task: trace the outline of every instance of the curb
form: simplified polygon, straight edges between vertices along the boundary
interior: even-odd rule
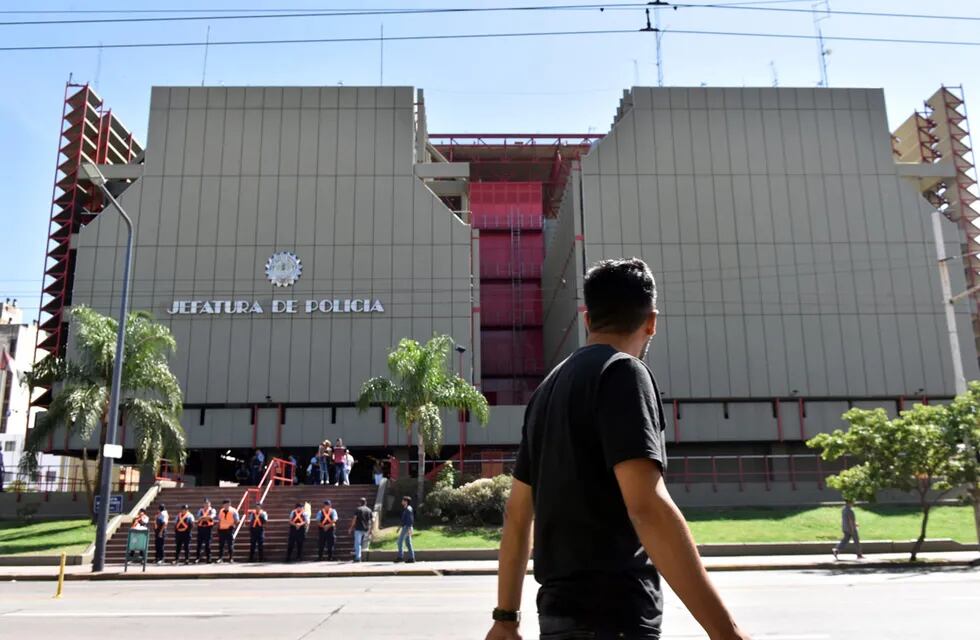
[[[184,573],[180,574],[136,572],[132,573],[66,574],[64,580],[78,582],[91,581],[194,580],[312,578],[401,577],[432,577],[497,576],[497,568],[431,568],[406,569],[398,570],[383,568],[378,570],[347,571],[329,571],[294,573],[283,571],[273,571],[258,573]],[[976,568],[975,561],[967,560],[927,560],[913,562],[902,560],[891,561],[798,563],[787,562],[778,564],[740,564],[707,566],[708,572],[769,571],[799,571],[804,570],[842,572],[860,572],[870,570],[908,570],[932,568]],[[0,574],[0,582],[28,581],[33,582],[56,581],[57,575],[27,574]],[[533,575],[533,570],[528,570],[527,575]]]

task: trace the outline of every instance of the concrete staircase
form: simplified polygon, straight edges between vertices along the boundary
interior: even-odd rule
[[[334,559],[348,560],[352,558],[353,540],[347,531],[360,497],[367,498],[368,506],[373,508],[377,490],[373,485],[332,486],[314,485],[273,486],[267,496],[263,506],[269,515],[265,536],[265,562],[284,562],[286,554],[289,528],[288,517],[296,502],[310,502],[314,520],[325,499],[330,499],[338,513],[337,540]],[[170,515],[165,548],[166,562],[173,560],[176,548],[174,524],[181,505],[186,503],[194,514],[203,506],[204,498],[209,498],[216,510],[220,509],[222,500],[227,499],[236,505],[244,492],[244,488],[191,487],[162,489],[154,502],[147,510],[152,522],[160,503],[165,504]],[[123,564],[129,523],[124,523],[107,543],[107,564]],[[241,530],[235,542],[235,562],[246,562],[248,558],[249,534],[246,524]],[[304,560],[316,560],[318,531],[316,523],[312,522],[304,544]],[[212,531],[212,560],[217,559],[218,534],[216,525]],[[196,524],[191,539],[190,550],[192,562],[196,552]],[[150,561],[154,556],[152,532],[150,542]]]

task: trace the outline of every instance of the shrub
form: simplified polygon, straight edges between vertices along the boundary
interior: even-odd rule
[[[445,485],[438,485],[429,493],[424,508],[425,515],[457,524],[501,524],[506,503],[510,493],[511,479],[510,475],[501,475],[493,478],[479,479],[456,488]]]
[[[444,488],[452,488],[456,486],[457,474],[451,461],[447,461],[436,475],[434,486],[433,489]]]

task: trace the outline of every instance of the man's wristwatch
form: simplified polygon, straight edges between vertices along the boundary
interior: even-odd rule
[[[495,608],[492,613],[492,620],[499,622],[503,622],[520,623],[521,615],[520,611],[509,611],[499,608]]]

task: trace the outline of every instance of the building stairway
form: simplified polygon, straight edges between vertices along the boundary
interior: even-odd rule
[[[335,549],[335,559],[348,560],[352,559],[353,539],[348,533],[348,527],[361,497],[367,498],[369,508],[373,506],[378,488],[372,485],[330,486],[319,485],[272,486],[263,505],[269,516],[264,541],[266,562],[281,562],[285,560],[288,539],[289,515],[296,502],[310,502],[313,521],[326,498],[330,499],[338,513],[337,539]],[[174,524],[181,505],[186,503],[194,515],[202,507],[205,498],[209,498],[216,510],[220,509],[222,500],[229,499],[234,506],[240,501],[243,492],[242,488],[188,487],[188,488],[163,488],[147,511],[152,520],[158,512],[159,503],[165,504],[170,517],[165,546],[165,557],[167,562],[173,561],[176,548]],[[127,534],[130,526],[125,522],[107,542],[106,564],[122,564],[124,560]],[[247,525],[242,527],[235,541],[235,562],[244,562],[248,560],[249,534]],[[309,528],[304,545],[304,560],[315,560],[317,555],[318,529],[314,520]],[[212,531],[212,561],[217,559],[218,545],[218,533],[216,525]],[[190,551],[192,562],[196,553],[196,524],[191,538]],[[152,534],[150,544],[150,561],[154,556]]]

